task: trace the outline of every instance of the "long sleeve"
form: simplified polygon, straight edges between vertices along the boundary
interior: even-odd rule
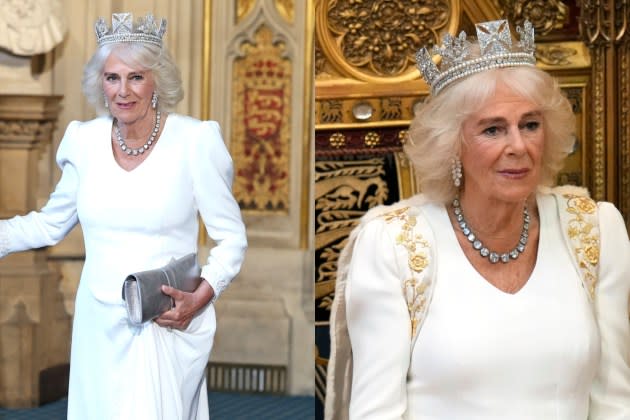
[[[62,175],[47,203],[40,211],[33,211],[23,216],[16,216],[10,219],[0,221],[0,258],[10,253],[54,245],[64,238],[68,233],[78,222],[76,199],[79,180],[77,164],[80,157],[78,133],[79,122],[73,121],[68,127],[60,145],[56,157],[57,163],[62,171]]]
[[[194,192],[196,202],[207,231],[210,236],[217,245],[211,249],[208,259],[207,264],[203,266],[201,276],[207,280],[215,291],[214,302],[238,273],[244,259],[247,243],[245,227],[241,217],[240,209],[232,193],[233,169],[232,160],[223,142],[219,126],[215,121],[205,121],[200,126],[200,131],[193,154],[190,158]]]
[[[374,220],[366,225],[357,238],[348,275],[346,290],[346,307],[348,331],[352,348],[353,367],[352,390],[350,405],[350,419],[375,420],[401,419],[405,412],[407,403],[406,388],[406,379],[410,358],[410,344],[411,336],[410,317],[401,284],[395,248],[395,241],[388,232],[386,224],[381,220]]]
[[[630,244],[622,217],[615,207],[609,203],[599,203],[600,234],[601,242],[599,276],[595,296],[595,312],[599,329],[601,345],[601,354],[600,363],[591,392],[590,413],[589,420],[613,420],[630,419],[630,329],[628,300],[630,295]]]

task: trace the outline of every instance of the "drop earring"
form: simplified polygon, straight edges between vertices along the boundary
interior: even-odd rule
[[[104,105],[107,110],[109,108],[109,104],[106,96],[105,93],[103,93]]]
[[[462,166],[461,162],[458,158],[454,158],[452,162],[452,171],[451,171],[453,182],[455,187],[458,188],[461,186],[462,172]]]
[[[153,109],[156,109],[157,107],[158,100],[158,96],[156,92],[154,91],[152,96],[151,103]]]

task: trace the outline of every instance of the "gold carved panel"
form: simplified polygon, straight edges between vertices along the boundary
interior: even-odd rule
[[[334,1],[318,0],[316,4],[316,70],[324,67],[321,59],[325,57],[338,76],[352,78],[363,81],[387,82],[417,79],[415,67],[415,53],[423,45],[436,43],[443,32],[455,32],[459,22],[459,2],[450,2],[446,0],[423,0],[419,1],[397,0],[340,0]]]
[[[257,31],[251,43],[244,43],[241,47],[242,56],[234,61],[232,87],[233,96],[231,153],[234,161],[235,175],[233,192],[242,210],[246,212],[258,212],[287,214],[289,207],[289,176],[291,96],[291,63],[285,56],[285,45],[280,42],[274,42],[272,30],[263,25]]]

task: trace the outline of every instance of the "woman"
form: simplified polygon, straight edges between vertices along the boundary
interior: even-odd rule
[[[133,24],[131,14],[114,14],[111,30],[101,18],[96,25],[98,49],[85,68],[83,86],[86,97],[104,115],[91,121],[70,123],[59,147],[56,159],[63,173],[47,204],[39,211],[0,222],[0,255],[57,243],[80,221],[84,235],[86,258],[77,294],[73,327],[68,412],[68,419],[207,419],[209,415],[204,371],[211,349],[215,327],[214,302],[239,271],[247,244],[239,208],[231,193],[232,161],[223,143],[218,123],[177,115],[171,111],[183,96],[180,73],[162,43],[166,21],[157,26],[150,14]],[[172,259],[197,251],[198,213],[216,244],[201,271],[202,282],[192,294],[166,287],[162,291],[174,299],[175,308],[138,327],[129,322],[121,292],[124,279],[131,273],[162,267]]]
[[[413,120],[405,150],[414,164],[423,194],[388,208],[378,208],[368,213],[353,233],[341,257],[331,324],[332,353],[328,375],[326,417],[337,419],[630,419],[630,325],[627,317],[630,288],[630,245],[622,217],[611,203],[593,203],[580,188],[550,188],[563,161],[573,146],[574,117],[555,80],[534,66],[533,28],[527,22],[514,46],[505,20],[477,25],[479,42],[448,37],[438,51],[443,59],[438,69],[425,49],[418,56],[418,64],[432,92]]]

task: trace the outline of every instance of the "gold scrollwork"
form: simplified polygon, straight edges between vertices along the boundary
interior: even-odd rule
[[[385,203],[390,192],[385,181],[384,157],[351,161],[315,161],[315,208],[316,212],[315,233],[315,247],[319,258],[316,275],[315,296],[320,308],[329,310],[335,285],[338,257],[346,242],[349,234],[366,210]]]
[[[425,0],[412,2],[401,0],[346,0],[328,1],[320,0],[316,7],[316,32],[324,53],[336,69],[343,75],[366,81],[402,81],[418,78],[418,73],[415,67],[415,53],[421,46],[438,43],[439,34],[446,30],[454,35],[459,21],[459,2],[450,2],[446,0]]]
[[[557,45],[539,45],[536,49],[536,56],[538,60],[547,65],[554,66],[563,66],[567,65],[571,62],[569,58],[578,54],[577,50],[571,48],[567,48]]]
[[[499,0],[498,2],[503,13],[505,13],[514,24],[521,24],[525,19],[529,20],[534,28],[537,35],[544,35],[549,33],[555,29],[562,29],[567,23],[569,19],[569,8],[562,1],[556,0]]]

